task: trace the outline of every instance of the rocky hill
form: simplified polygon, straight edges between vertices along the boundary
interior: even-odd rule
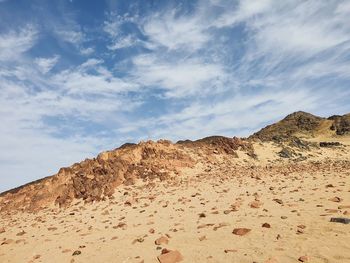
[[[254,154],[252,145],[247,141],[236,138],[215,137],[194,141],[179,142],[175,144],[165,140],[142,142],[138,144],[126,144],[114,150],[100,153],[95,159],[87,159],[79,163],[76,163],[69,167],[61,168],[57,174],[5,192],[0,195],[0,211],[18,210],[31,211],[36,211],[42,208],[52,205],[56,205],[62,207],[68,206],[74,199],[81,199],[86,202],[90,202],[103,200],[112,196],[116,187],[122,184],[127,185],[134,184],[136,179],[141,179],[145,181],[157,179],[162,181],[181,175],[181,170],[185,168],[192,168],[200,159],[204,162],[210,162],[210,155],[214,153],[220,153],[232,156],[237,157],[236,151],[240,149],[251,155]]]
[[[313,136],[325,130],[337,136],[342,136],[348,134],[350,130],[350,114],[342,116],[333,116],[327,119],[303,112],[296,112],[276,123],[268,126],[246,139],[241,139],[236,137],[230,138],[219,136],[213,136],[194,141],[187,140],[174,143],[165,140],[142,142],[138,144],[126,144],[114,150],[101,153],[95,159],[88,159],[65,168],[61,168],[57,174],[42,179],[0,194],[0,211],[36,211],[49,206],[67,207],[75,200],[82,200],[89,202],[104,200],[112,197],[119,185],[132,185],[138,180],[149,182],[157,179],[162,181],[181,176],[183,171],[187,169],[196,169],[200,166],[206,166],[211,163],[213,167],[219,162],[233,163],[238,167],[259,165],[259,161],[266,153],[260,154],[256,152],[256,147],[265,153],[268,146],[256,144],[257,140],[264,142],[272,141],[277,142],[283,141],[289,138],[294,138],[293,142],[298,148],[309,147],[295,136]],[[270,152],[276,152],[272,159],[288,156],[290,149],[280,149],[275,147]],[[295,155],[300,160],[305,160],[305,156],[298,155],[292,152],[291,156]]]
[[[263,141],[274,141],[278,142],[283,141],[289,139],[294,136],[299,137],[311,137],[321,135],[326,132],[331,133],[335,135],[344,135],[350,133],[350,114],[348,114],[341,116],[338,115],[327,118],[318,117],[306,112],[299,111],[291,114],[287,116],[282,120],[278,122],[268,126],[255,133],[248,138],[255,139],[259,139]]]

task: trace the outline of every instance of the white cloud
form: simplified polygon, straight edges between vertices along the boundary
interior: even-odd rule
[[[108,49],[113,50],[113,51],[118,49],[130,47],[135,45],[136,44],[142,42],[140,41],[134,37],[130,35],[125,36],[127,37],[121,37],[120,39],[116,39],[111,45],[108,45]]]
[[[133,60],[135,67],[132,74],[133,74],[138,82],[144,85],[164,89],[167,97],[187,97],[196,94],[200,94],[204,95],[208,92],[215,93],[215,84],[221,84],[225,77],[225,73],[222,67],[216,64],[207,64],[200,61],[192,60],[187,60],[179,62],[168,62],[163,59],[156,57],[143,55],[135,58]],[[208,86],[210,90],[206,90]]]
[[[58,35],[59,39],[70,43],[76,45],[80,45],[84,38],[84,34],[80,31],[76,30],[64,29],[59,29],[54,32]]]
[[[98,95],[109,96],[115,94],[119,94],[137,90],[139,86],[136,84],[127,82],[122,79],[113,76],[113,74],[107,69],[101,65],[104,62],[101,60],[93,59],[89,59],[78,67],[70,69],[65,70],[59,73],[52,77],[52,82],[54,85],[63,89],[69,94],[86,95]]]
[[[200,15],[189,17],[184,16],[176,17],[176,11],[167,12],[163,14],[158,14],[146,20],[142,27],[145,35],[149,37],[150,41],[154,43],[157,46],[163,46],[170,50],[183,49],[194,51],[203,47],[210,39],[210,35],[206,31],[207,27]]]
[[[95,49],[92,47],[89,47],[85,48],[80,48],[80,53],[84,55],[88,55],[86,56],[91,55],[95,52]]]
[[[0,34],[0,61],[4,61],[15,60],[19,57],[24,53],[33,47],[37,39],[38,31],[32,26],[29,25],[18,31],[12,30],[6,33]]]
[[[51,69],[55,66],[59,59],[59,56],[57,55],[54,56],[49,58],[37,58],[33,61],[38,65],[40,71],[44,74],[48,73]]]

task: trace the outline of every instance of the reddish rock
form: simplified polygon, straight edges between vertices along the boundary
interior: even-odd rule
[[[339,197],[332,197],[334,198],[330,198],[329,201],[336,202],[340,202],[343,200]]]
[[[199,241],[202,241],[206,239],[206,238],[205,234],[204,236],[199,237]]]
[[[259,201],[254,201],[249,204],[251,208],[260,208],[261,207],[263,203]]]
[[[161,255],[157,257],[159,262],[162,263],[174,263],[179,262],[183,260],[183,257],[180,252],[176,250],[174,251],[165,250],[166,253],[163,253],[163,250]]]
[[[167,237],[163,236],[155,240],[155,244],[157,245],[168,244],[169,241]]]
[[[12,239],[6,239],[0,244],[3,245],[7,245],[12,243],[15,241]]]
[[[265,223],[261,225],[263,226],[261,227],[266,228],[271,228],[271,225],[267,223]]]
[[[0,230],[0,234],[5,232],[5,228],[1,227]]]
[[[23,230],[22,231],[16,234],[16,236],[21,236],[27,233]]]
[[[235,228],[232,232],[233,234],[241,236],[245,235],[251,231],[251,229],[243,228]]]
[[[310,259],[306,256],[301,256],[301,258],[300,256],[298,260],[301,262],[308,262],[309,260]]]

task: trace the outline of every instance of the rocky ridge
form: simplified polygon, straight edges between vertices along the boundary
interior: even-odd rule
[[[320,148],[313,142],[309,142],[305,138],[318,135],[325,130],[337,136],[343,136],[348,134],[350,129],[349,114],[342,116],[333,116],[327,119],[319,117],[303,112],[296,112],[276,123],[268,126],[246,139],[242,139],[235,137],[231,138],[220,136],[213,136],[194,141],[187,140],[174,143],[165,140],[142,142],[138,144],[125,144],[114,150],[100,153],[96,158],[84,160],[69,167],[63,168],[56,174],[0,194],[0,211],[36,211],[50,206],[67,207],[75,200],[83,200],[87,203],[112,198],[116,188],[120,185],[133,185],[138,179],[146,183],[156,180],[163,181],[182,176],[182,171],[186,169],[196,169],[200,166],[210,167],[203,172],[209,172],[216,167],[218,162],[233,163],[237,173],[251,174],[261,170],[256,168],[259,157],[254,148],[255,143],[274,142],[280,149],[275,158],[292,158],[297,161],[303,161],[307,159],[306,155],[301,155],[299,151],[308,151],[312,148]],[[255,167],[252,171],[250,167]]]

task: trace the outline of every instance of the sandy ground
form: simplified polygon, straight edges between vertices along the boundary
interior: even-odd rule
[[[67,209],[47,209],[36,214],[22,213],[0,215],[0,262],[153,262],[157,262],[162,249],[178,250],[183,257],[183,262],[236,262],[243,263],[284,262],[299,262],[300,256],[306,256],[309,262],[336,262],[343,263],[350,262],[350,224],[345,224],[330,222],[330,217],[341,217],[350,218],[350,171],[347,166],[329,161],[329,165],[310,166],[305,162],[289,167],[281,161],[273,161],[276,151],[272,145],[255,146],[261,160],[248,164],[241,155],[235,162],[228,162],[223,158],[218,158],[218,162],[206,165],[198,164],[195,169],[187,169],[181,177],[168,182],[138,182],[134,185],[119,187],[113,199],[91,204],[77,203]],[[320,149],[311,155],[314,160],[341,160],[350,161],[348,147],[335,150],[331,149]],[[251,230],[243,236],[232,234],[235,228],[246,228]],[[161,237],[169,243],[156,245],[155,240]],[[260,165],[261,168],[249,170],[249,165]],[[292,168],[299,165],[304,165],[303,169]],[[269,168],[268,163],[275,163]]]

